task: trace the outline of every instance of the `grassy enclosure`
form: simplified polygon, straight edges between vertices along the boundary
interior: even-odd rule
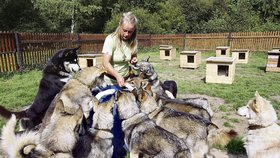
[[[149,51],[142,50],[138,56],[138,60],[142,60],[150,56],[150,60],[159,76],[161,81],[168,80],[176,80],[178,87],[178,94],[201,94],[224,99],[227,105],[229,105],[233,108],[244,106],[254,95],[255,91],[259,91],[260,94],[271,101],[277,111],[280,111],[280,73],[265,72],[266,62],[266,53],[251,53],[248,64],[237,64],[236,66],[235,79],[232,85],[224,84],[205,83],[205,71],[206,63],[205,61],[208,57],[215,56],[215,52],[203,52],[201,65],[196,69],[192,69],[180,68],[179,50],[177,53],[177,58],[171,61],[165,60],[160,60],[160,55],[158,49],[148,50]],[[35,96],[38,88],[42,73],[41,70],[26,71],[28,72],[10,74],[9,76],[1,76],[0,81],[0,105],[6,106],[10,109],[18,109],[31,103]],[[226,111],[228,107],[221,106],[220,111]],[[5,121],[1,120],[1,128]]]
[[[206,63],[205,61],[208,57],[215,56],[215,52],[202,52],[202,62],[200,66],[196,69],[187,69],[179,68],[179,58],[176,58],[176,60],[169,61],[165,60],[159,60],[159,52],[153,51],[155,52],[141,53],[138,56],[138,60],[141,60],[150,55],[150,61],[154,66],[155,70],[158,74],[161,81],[167,80],[175,80],[178,85],[178,93],[181,94],[189,93],[190,94],[204,94],[209,96],[218,97],[223,99],[230,104],[235,108],[245,105],[249,99],[251,99],[254,95],[255,91],[259,91],[260,94],[266,98],[271,100],[273,104],[276,109],[280,109],[280,103],[278,99],[273,100],[272,98],[276,98],[280,93],[280,83],[279,76],[280,78],[280,73],[265,72],[266,64],[266,53],[251,53],[248,64],[236,64],[235,80],[232,85],[209,83],[205,83],[205,77],[206,73],[205,71]]]

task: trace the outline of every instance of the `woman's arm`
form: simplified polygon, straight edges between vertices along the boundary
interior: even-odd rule
[[[104,54],[103,57],[103,66],[107,72],[109,74],[115,77],[119,86],[124,86],[124,79],[113,67],[110,62],[112,60],[112,56],[108,54]]]

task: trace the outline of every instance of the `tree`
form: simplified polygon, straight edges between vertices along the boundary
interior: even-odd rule
[[[158,14],[159,18],[159,24],[163,31],[162,33],[175,33],[173,34],[180,33],[185,33],[188,28],[187,24],[183,15],[182,9],[183,10],[177,2],[173,0],[168,0],[168,1],[160,3],[160,9]]]
[[[211,19],[211,18],[213,15],[213,5],[215,1],[216,0],[177,0],[180,5],[182,9],[182,13],[184,14],[185,20],[187,22],[188,26],[188,33],[198,33],[202,31],[200,30],[203,30],[204,23]]]
[[[93,16],[95,12],[100,11],[101,7],[97,5],[99,1],[89,0],[32,0],[33,3],[35,8],[39,10],[42,16],[44,17],[52,31],[59,32],[68,32],[68,31],[72,33],[77,29],[76,27],[77,23],[86,17],[94,18]]]
[[[175,3],[171,0],[167,0],[166,2],[162,2],[157,4],[159,10],[153,13],[143,8],[133,8],[131,9],[137,17],[139,21],[138,28],[138,32],[141,33],[157,34],[166,33],[184,33],[187,28],[187,24],[185,22],[184,17],[178,3]],[[105,32],[109,33],[114,31],[118,25],[119,20],[123,12],[119,12],[113,16],[111,20],[110,20],[106,23]]]
[[[132,10],[133,12],[136,16],[139,22],[138,25],[138,30],[137,28],[138,33],[158,33],[162,32],[162,28],[160,28],[158,24],[159,18],[157,15],[154,15],[141,8],[137,8]],[[114,15],[106,24],[105,31],[103,32],[108,33],[114,32],[117,27],[120,19],[123,13],[122,12]]]
[[[33,8],[33,3],[32,5],[31,0],[22,0],[18,1],[10,0],[1,0],[0,11],[0,26],[1,30],[0,31],[6,30],[7,31],[11,31],[11,30],[15,31],[24,32],[43,32],[47,30],[48,30],[48,28],[44,22],[44,21],[37,11]]]

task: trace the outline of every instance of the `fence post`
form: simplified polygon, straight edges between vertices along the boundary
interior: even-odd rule
[[[19,37],[19,33],[15,33],[16,48],[16,52],[17,62],[19,63],[17,63],[19,66],[19,71],[21,72],[24,68],[23,58],[21,48],[21,41]]]
[[[231,36],[231,32],[229,32],[228,37],[228,44],[227,44],[230,48]]]
[[[80,37],[79,33],[76,33],[76,42],[75,42],[77,47],[81,46],[80,45]]]
[[[151,49],[152,45],[152,38],[150,33],[149,35],[149,46]]]
[[[184,38],[183,41],[184,42],[183,45],[183,50],[186,50],[186,42],[187,34],[185,34],[183,38]]]

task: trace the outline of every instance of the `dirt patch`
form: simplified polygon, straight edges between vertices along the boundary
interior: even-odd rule
[[[216,124],[220,129],[230,130],[231,129],[235,130],[238,134],[238,136],[243,137],[247,131],[248,124],[247,119],[236,114],[236,109],[233,109],[231,105],[230,104],[226,104],[224,100],[220,98],[197,94],[180,94],[179,93],[178,98],[189,98],[202,97],[208,99],[209,102],[214,113],[212,120],[212,122]],[[211,148],[211,153],[217,158],[245,158],[248,156],[244,155],[237,155],[229,154],[224,151],[217,149],[213,148],[212,150]]]

